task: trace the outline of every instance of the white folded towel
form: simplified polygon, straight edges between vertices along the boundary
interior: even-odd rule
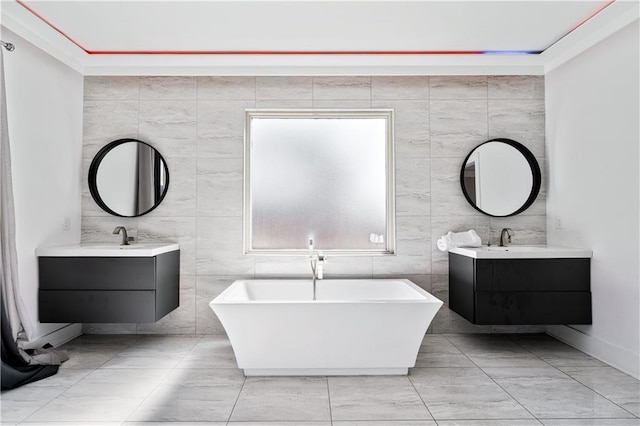
[[[455,233],[450,231],[444,236],[438,239],[437,243],[437,247],[442,251],[448,251],[456,247],[481,247],[481,240],[477,233],[473,229],[465,232],[459,232]]]

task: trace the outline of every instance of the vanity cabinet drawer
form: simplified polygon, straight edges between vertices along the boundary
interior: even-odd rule
[[[488,259],[471,259],[475,264],[475,291],[528,291],[535,292],[546,291],[553,292],[576,291],[590,291],[590,259],[574,258],[553,258],[551,259],[506,259],[502,260]]]
[[[91,290],[155,290],[156,257],[132,257],[128,258],[114,257],[39,257],[40,289]]]
[[[155,296],[155,291],[105,291],[45,290],[39,292],[40,322],[58,322],[62,323],[73,322],[148,323],[156,321]]]
[[[591,292],[476,292],[475,297],[476,309],[474,323],[481,325],[514,324],[541,325],[562,324],[591,324]]]
[[[512,259],[478,259],[453,253],[449,253],[449,308],[472,323],[482,325],[541,325],[564,324],[590,324],[592,313],[590,285],[590,258]]]
[[[153,256],[141,257],[39,257],[39,321],[45,323],[89,322],[94,323],[149,323],[157,321],[179,306],[179,276],[180,250],[175,250]]]

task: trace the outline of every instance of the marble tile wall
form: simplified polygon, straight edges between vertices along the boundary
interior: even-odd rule
[[[326,267],[326,277],[408,277],[443,300],[447,300],[447,255],[436,248],[435,241],[448,231],[476,230],[484,241],[497,242],[499,230],[507,226],[515,230],[514,242],[522,244],[546,243],[545,178],[540,196],[531,208],[517,217],[493,218],[479,214],[465,201],[457,181],[462,161],[473,147],[493,137],[513,138],[530,148],[544,169],[544,79],[540,76],[238,77],[85,77],[83,169],[82,241],[117,241],[111,230],[123,224],[138,241],[171,240],[181,244],[181,307],[155,324],[84,324],[85,333],[221,334],[225,333],[207,303],[237,278],[309,275],[307,261],[293,257],[243,256],[242,249],[243,137],[244,108],[321,108],[390,107],[395,109],[397,236],[397,257],[331,258]],[[170,189],[162,205],[141,218],[120,218],[107,215],[92,201],[87,184],[87,171],[94,154],[108,142],[123,137],[138,138],[156,147],[167,160],[170,172]],[[509,332],[512,328],[471,325],[444,306],[429,330],[434,333]]]

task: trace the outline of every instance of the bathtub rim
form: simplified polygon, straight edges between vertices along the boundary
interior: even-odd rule
[[[351,278],[318,280],[319,282],[336,281],[388,281],[401,282],[416,291],[423,298],[419,299],[395,299],[361,300],[357,299],[349,300],[332,299],[328,300],[227,300],[226,298],[230,292],[234,290],[234,286],[239,282],[263,281],[298,281],[311,284],[312,279],[290,278],[275,278],[251,279],[239,279],[235,280],[221,293],[212,300],[208,305],[212,308],[217,305],[255,305],[260,304],[273,305],[282,304],[286,305],[293,304],[307,304],[311,305],[330,304],[418,304],[426,303],[429,304],[440,304],[439,308],[445,303],[407,278],[383,278],[377,279],[361,278],[349,279]]]

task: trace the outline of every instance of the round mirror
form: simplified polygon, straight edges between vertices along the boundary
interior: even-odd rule
[[[468,155],[463,163],[460,176],[461,187],[467,201],[477,210],[485,214],[496,217],[511,216],[525,211],[535,200],[539,192],[541,184],[541,175],[540,168],[533,154],[523,145],[510,139],[499,138],[490,140],[479,145]]]
[[[169,175],[167,166],[165,161],[158,151],[145,142],[133,139],[121,139],[109,143],[96,154],[89,168],[89,186],[92,197],[101,208],[111,214],[123,217],[134,217],[143,215],[151,211],[159,205],[165,196],[169,185]]]

